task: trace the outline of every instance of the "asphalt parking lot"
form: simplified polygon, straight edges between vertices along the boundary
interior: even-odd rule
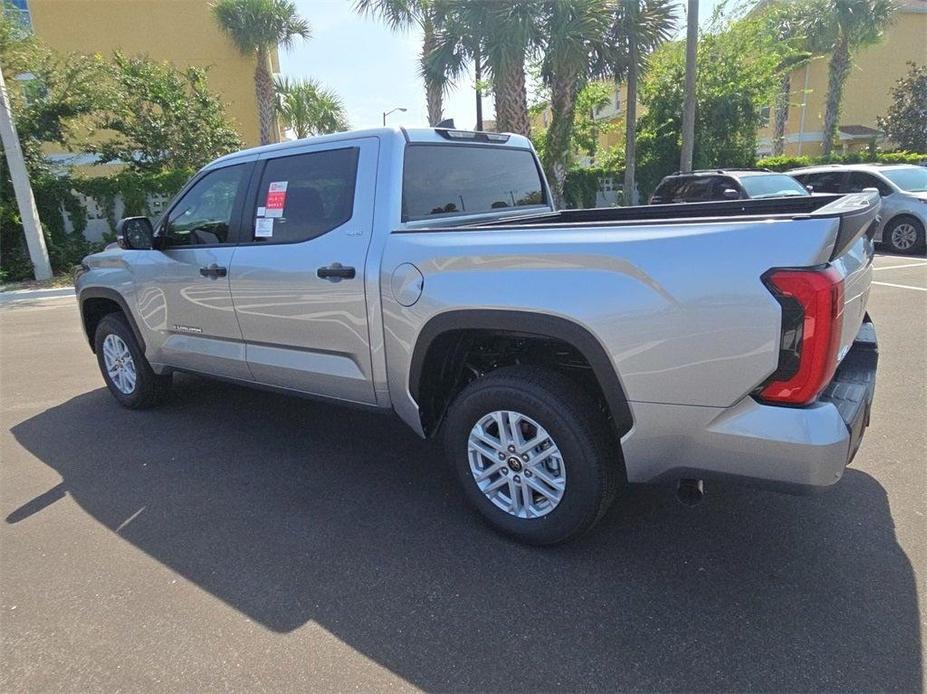
[[[177,378],[176,396],[161,409],[141,413],[121,410],[107,392],[79,326],[75,302],[70,296],[0,305],[0,619],[0,691],[404,690],[539,691],[922,691],[927,598],[927,259],[878,256],[869,309],[880,337],[881,361],[873,419],[860,452],[840,484],[823,496],[795,497],[725,485],[708,486],[704,503],[692,509],[677,504],[668,488],[638,488],[620,500],[594,533],[571,545],[543,550],[516,545],[494,534],[466,507],[436,449],[420,441],[397,420],[192,378]]]

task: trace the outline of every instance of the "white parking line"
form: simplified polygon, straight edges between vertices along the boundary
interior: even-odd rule
[[[923,291],[927,292],[927,288],[921,287],[917,287],[906,285],[897,284],[884,282],[879,282],[873,281],[872,284],[875,285],[887,286],[891,287],[908,289],[918,291]]]
[[[927,262],[920,262],[918,263],[909,263],[897,265],[883,266],[879,267],[875,267],[874,270],[881,270],[894,269],[907,268],[914,267],[927,266]]]

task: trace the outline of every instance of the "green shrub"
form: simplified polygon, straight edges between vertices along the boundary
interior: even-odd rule
[[[105,213],[111,231],[104,235],[104,243],[114,240],[116,223],[116,199],[122,197],[125,216],[151,215],[152,211],[148,206],[148,198],[153,195],[173,196],[193,173],[188,168],[150,173],[140,173],[128,170],[106,177],[58,176],[43,172],[33,177],[33,189],[53,271],[57,274],[70,272],[84,256],[99,249],[104,244],[88,242],[84,235],[87,224],[86,209],[79,195],[92,198]],[[4,176],[0,183],[0,281],[6,282],[27,280],[33,278],[33,270],[24,236],[21,222],[9,178]],[[65,223],[64,215],[68,216],[72,229],[69,233]]]
[[[850,153],[846,155],[833,155],[829,157],[817,156],[794,156],[786,155],[762,158],[757,161],[757,166],[777,171],[785,171],[798,168],[823,164],[841,164],[874,163],[896,164],[900,163],[919,164],[927,162],[927,154],[922,154],[906,152],[882,152],[868,149],[863,151]]]

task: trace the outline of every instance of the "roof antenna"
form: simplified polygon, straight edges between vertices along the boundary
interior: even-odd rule
[[[442,129],[455,129],[455,123],[453,118],[448,118],[450,119],[445,119],[440,122],[434,126],[437,130],[439,128]]]

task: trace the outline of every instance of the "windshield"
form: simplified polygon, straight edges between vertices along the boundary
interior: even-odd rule
[[[541,175],[530,150],[486,146],[445,145],[412,145],[406,148],[403,181],[403,221],[417,220],[435,217],[500,211],[509,208],[543,206],[546,202]]]
[[[740,178],[740,183],[750,198],[786,197],[791,196],[807,196],[811,194],[796,179],[784,174],[763,174],[761,175],[745,176]]]
[[[927,192],[927,168],[923,167],[912,166],[904,168],[881,170],[880,173],[901,189],[908,192]]]

